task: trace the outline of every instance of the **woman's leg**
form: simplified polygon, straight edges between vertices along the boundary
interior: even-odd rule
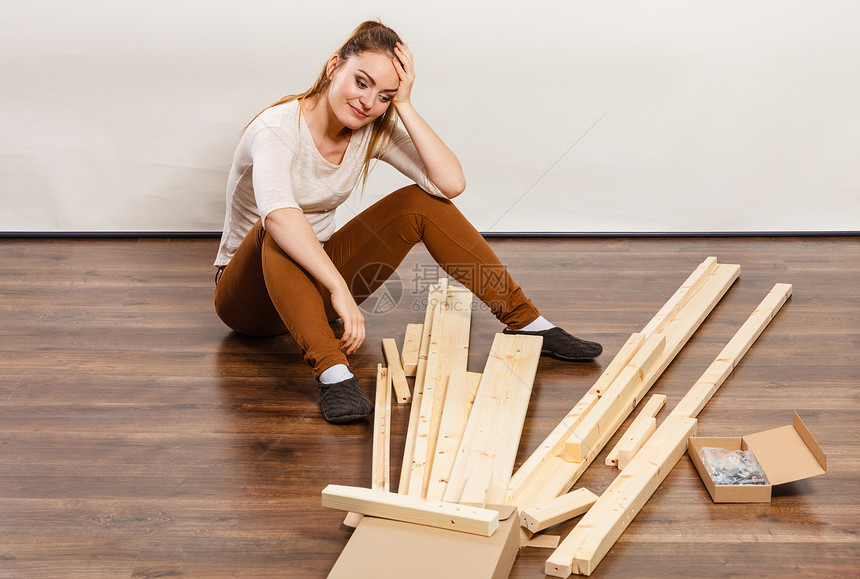
[[[452,277],[467,287],[483,302],[489,306],[494,315],[511,329],[523,328],[541,314],[515,282],[485,240],[451,201],[429,195],[414,184],[393,192],[364,211],[339,229],[325,245],[325,249],[349,286],[354,296],[367,296],[384,283],[386,277],[361,275],[373,264],[379,264],[381,272],[391,272],[399,265],[413,246],[422,241],[438,264]],[[327,301],[329,316],[335,315]]]
[[[216,312],[227,325],[239,333],[255,336],[269,336],[290,332],[303,351],[305,359],[313,368],[314,377],[318,379],[323,371],[336,364],[348,364],[345,354],[339,349],[339,343],[329,323],[323,292],[314,279],[300,266],[284,253],[258,222],[250,231],[219,279],[215,295]]]
[[[599,344],[577,338],[544,320],[537,309],[514,281],[485,240],[451,201],[432,196],[413,185],[394,192],[364,211],[333,235],[326,245],[326,250],[350,287],[354,296],[367,296],[383,283],[385,279],[401,262],[413,245],[422,240],[434,259],[448,274],[471,290],[506,327],[503,332],[538,335],[543,338],[542,354],[569,361],[591,360],[601,354],[602,348]],[[374,269],[384,275],[362,275],[369,269]]]

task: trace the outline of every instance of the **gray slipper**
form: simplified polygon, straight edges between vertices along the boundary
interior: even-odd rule
[[[603,350],[600,344],[576,338],[558,326],[547,330],[537,331],[528,331],[504,329],[502,333],[509,334],[536,335],[543,337],[541,354],[565,361],[589,361],[599,356]]]
[[[343,381],[330,384],[317,383],[320,395],[320,401],[324,417],[328,422],[338,424],[354,422],[363,419],[373,413],[374,407],[373,403],[358,384],[358,379],[354,376]]]

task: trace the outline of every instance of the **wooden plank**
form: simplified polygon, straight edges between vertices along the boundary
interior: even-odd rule
[[[619,450],[617,462],[617,467],[622,470],[627,466],[635,455],[644,445],[656,430],[656,418],[651,417],[645,419],[628,430]]]
[[[415,440],[408,495],[425,497],[429,483],[444,403],[448,377],[452,370],[465,370],[468,359],[468,347],[470,327],[472,293],[463,289],[449,288],[446,300],[433,320],[433,328],[427,356],[427,362],[421,406]]]
[[[570,462],[581,462],[585,454],[596,445],[601,436],[622,408],[627,405],[635,393],[636,389],[660,362],[664,353],[666,341],[662,334],[654,334],[648,337],[638,352],[608,388],[576,429],[569,436],[564,447],[564,459]]]
[[[448,382],[443,414],[437,439],[437,443],[426,498],[442,501],[448,481],[478,388],[482,374],[457,370],[451,372]]]
[[[548,560],[545,570],[548,575],[566,577],[573,572],[590,575],[620,535],[684,453],[690,434],[695,432],[695,418],[791,295],[792,287],[788,284],[777,284],[768,294],[702,375],[643,447]]]
[[[660,364],[643,382],[629,406],[617,415],[595,446],[583,457],[583,461],[578,463],[566,462],[558,455],[548,458],[541,468],[542,472],[535,474],[530,479],[529,483],[519,488],[517,493],[511,496],[512,502],[522,509],[547,501],[570,489],[595,457],[669,364],[694,332],[737,278],[740,272],[740,266],[731,264],[719,264],[694,295],[689,298],[681,309],[665,327],[663,334],[666,338],[666,352]],[[553,442],[546,439],[539,449]],[[553,433],[560,431],[558,426]]]
[[[622,436],[616,445],[610,452],[606,459],[605,464],[609,466],[618,466],[618,453],[627,438],[629,433],[640,427],[637,425],[648,418],[654,418],[665,405],[667,399],[665,395],[655,394],[649,400],[634,420],[626,432]]]
[[[412,398],[397,348],[395,340],[390,338],[383,338],[382,343],[384,356],[388,365],[388,373],[393,384],[395,392],[395,398],[398,403],[406,403],[410,402]]]
[[[688,418],[667,418],[649,442],[613,482],[548,559],[545,566],[545,573],[550,576],[567,577],[572,573],[590,575],[618,538],[686,451],[687,440],[696,433],[697,420]]]
[[[412,323],[407,325],[401,357],[401,364],[406,376],[413,377],[416,375],[422,338],[423,328],[423,324],[416,324]]]
[[[406,437],[400,477],[398,485],[398,492],[403,495],[408,493],[413,463],[414,451],[421,405],[423,398],[423,385],[426,372],[427,353],[429,349],[431,327],[435,313],[441,306],[441,301],[447,294],[447,278],[441,278],[438,284],[429,286],[428,303],[422,328],[422,337],[418,364],[413,391],[413,397]]]
[[[329,484],[322,492],[322,507],[361,513],[365,515],[413,523],[484,536],[490,537],[499,526],[499,511],[424,499],[370,489]]]
[[[598,496],[586,488],[581,488],[560,496],[547,503],[524,510],[520,513],[521,525],[531,532],[536,533],[545,529],[583,514],[598,500]]]
[[[525,491],[542,470],[546,463],[561,452],[565,442],[571,433],[580,423],[589,410],[596,404],[600,397],[599,393],[610,384],[630,361],[641,346],[645,338],[644,334],[634,332],[622,347],[604,372],[592,387],[561,421],[544,441],[528,458],[520,467],[510,480],[507,504],[516,503],[516,498]]]
[[[630,362],[643,345],[646,337],[644,333],[633,333],[628,339],[621,349],[595,384],[594,387],[598,396],[602,396],[605,391],[615,380],[620,373]]]
[[[391,414],[391,393],[392,385],[391,376],[386,367],[378,363],[377,372],[373,431],[371,481],[371,489],[389,492],[390,488],[390,436]],[[364,516],[359,513],[349,512],[344,520],[344,526],[356,528]]]
[[[696,417],[716,392],[731,372],[740,362],[751,346],[773,319],[792,294],[792,285],[780,283],[775,285],[767,295],[723,349],[714,361],[685,396],[671,412],[669,416],[680,417]]]
[[[390,459],[391,395],[392,377],[390,371],[378,363],[374,419],[373,446],[372,481],[371,488],[378,490],[389,491],[390,483]]]
[[[708,277],[714,273],[718,265],[716,257],[708,257],[697,267],[642,331],[646,335],[661,332],[687,302],[704,284]]]
[[[506,500],[508,484],[510,479],[540,354],[542,340],[540,336],[496,334],[448,484],[445,494],[445,501],[500,504]]]

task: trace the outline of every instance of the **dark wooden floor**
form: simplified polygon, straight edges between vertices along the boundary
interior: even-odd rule
[[[320,507],[320,490],[328,483],[369,486],[371,446],[370,425],[332,426],[321,420],[314,383],[290,337],[252,340],[233,335],[216,317],[211,307],[216,240],[5,240],[0,248],[0,577],[159,577],[163,576],[324,577],[349,537],[340,513]],[[739,435],[789,424],[797,409],[828,455],[827,475],[781,488],[771,504],[713,505],[688,458],[684,457],[600,565],[595,577],[709,577],[860,576],[860,387],[860,238],[585,239],[491,240],[492,245],[547,318],[577,333],[603,342],[607,353],[594,364],[573,364],[541,359],[518,460],[522,461],[594,381],[630,333],[641,329],[699,262],[709,255],[743,267],[738,281],[651,391],[668,394],[671,409],[775,282],[794,283],[794,295],[700,417],[700,435]],[[399,270],[405,293],[395,310],[368,316],[368,341],[351,363],[368,391],[381,355],[381,337],[401,338],[406,324],[424,318],[413,309],[413,281],[428,278],[431,258],[417,248]],[[493,336],[502,326],[484,309],[473,314],[470,370],[481,371]],[[512,577],[542,577],[547,550],[522,549]],[[617,472],[602,465],[603,454],[578,483],[600,494]],[[392,449],[402,449],[408,406],[395,407]],[[394,451],[393,468],[399,473],[400,455]]]

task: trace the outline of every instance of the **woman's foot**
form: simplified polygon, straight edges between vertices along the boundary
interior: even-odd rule
[[[363,419],[372,414],[374,407],[373,403],[361,388],[356,377],[353,376],[345,380],[329,384],[318,382],[317,385],[319,390],[320,402],[324,417],[330,423],[339,424],[353,422]]]
[[[538,335],[543,337],[541,354],[565,361],[590,361],[602,354],[602,346],[597,343],[580,339],[570,334],[561,328],[554,326],[552,328],[538,331],[514,330],[505,328],[502,333],[509,334]]]

